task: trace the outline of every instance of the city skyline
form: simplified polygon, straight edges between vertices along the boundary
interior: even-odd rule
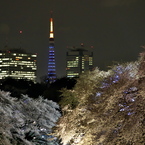
[[[22,0],[18,1],[2,0],[0,7],[0,46],[2,50],[6,44],[11,48],[17,48],[21,46],[22,48],[26,49],[26,51],[38,54],[38,74],[37,72],[38,79],[42,76],[47,74],[48,53],[49,41],[49,24],[50,12],[52,9],[53,13],[55,34],[56,66],[56,71],[59,78],[65,76],[66,58],[65,59],[67,48],[67,46],[74,46],[78,47],[82,42],[87,49],[94,45],[94,66],[104,69],[108,65],[110,65],[112,61],[133,61],[137,59],[139,53],[144,49],[139,46],[145,45],[145,8],[144,10],[145,1],[139,0],[130,0],[126,1],[118,0],[110,0],[109,2],[106,0],[98,1],[100,0],[86,0],[85,2],[81,0],[80,1],[74,0],[66,1],[68,0],[56,1],[44,0],[40,2],[32,0]],[[20,36],[19,31],[23,32]]]

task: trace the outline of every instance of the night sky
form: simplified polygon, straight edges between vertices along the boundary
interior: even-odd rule
[[[86,48],[90,48],[93,44],[94,58],[94,66],[97,66],[101,69],[103,69],[114,61],[124,62],[137,60],[139,53],[144,50],[139,46],[145,45],[145,0],[0,0],[0,47],[2,50],[6,44],[10,48],[17,48],[21,46],[23,48],[27,51],[38,54],[38,73],[37,71],[38,79],[47,74],[47,64],[49,40],[49,25],[50,11],[53,11],[55,39],[56,64],[57,72],[57,76],[61,77],[65,76],[65,62],[67,46],[74,46],[79,47],[82,42]],[[21,29],[23,32],[20,36],[19,32]]]

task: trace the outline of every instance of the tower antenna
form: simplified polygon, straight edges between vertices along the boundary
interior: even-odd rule
[[[22,41],[21,38],[22,40],[22,35],[23,31],[21,29],[19,32],[19,36],[20,46],[20,50],[22,47]]]
[[[50,12],[50,17],[52,18],[53,13],[52,9]]]
[[[8,36],[6,36],[5,44],[4,48],[7,49],[8,49]]]

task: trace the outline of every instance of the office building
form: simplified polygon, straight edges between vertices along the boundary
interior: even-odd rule
[[[26,79],[31,80],[35,82],[36,82],[36,73],[37,67],[36,63],[37,55],[35,54],[30,53],[26,53],[24,50],[20,49],[12,49],[8,50],[0,50],[0,79],[5,79],[7,77],[11,77],[15,79]]]
[[[67,77],[79,77],[79,75],[89,70],[92,70],[93,68],[93,52],[86,49],[85,50],[82,43],[81,48],[72,48],[67,51],[66,58],[66,73]]]

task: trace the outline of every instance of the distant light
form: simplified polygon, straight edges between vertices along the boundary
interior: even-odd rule
[[[22,34],[22,31],[19,31],[20,34]]]
[[[81,43],[81,46],[84,46],[84,43]]]

